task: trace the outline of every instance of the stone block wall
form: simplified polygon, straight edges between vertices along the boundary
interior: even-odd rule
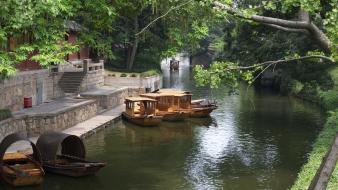
[[[21,119],[10,118],[2,121],[0,121],[0,143],[4,137],[8,135],[16,132],[20,132],[26,134],[27,134],[26,128],[25,121]]]
[[[74,108],[57,113],[51,114],[46,114],[30,116],[24,116],[11,118],[6,120],[0,121],[0,141],[6,136],[12,133],[17,132],[21,132],[25,134],[30,137],[37,136],[49,130],[53,130],[60,131],[72,127],[77,124],[81,122],[85,121],[93,117],[97,114],[98,110],[98,102],[94,100],[86,104],[79,107]]]
[[[97,115],[98,109],[98,105],[97,101],[92,101],[92,102],[80,107],[77,107],[73,109],[51,115],[44,115],[29,117],[24,118],[26,129],[28,136],[37,136],[49,130],[53,130],[60,131],[72,127],[77,124],[87,120]]]
[[[99,87],[104,85],[104,70],[102,69],[99,70],[91,71],[86,74],[81,84],[80,91],[83,92],[92,89],[96,87]]]
[[[60,88],[56,85],[61,76],[54,74],[50,74],[48,70],[43,69],[41,70],[28,71],[22,72],[18,72],[16,75],[4,80],[0,80],[0,108],[7,108],[13,111],[17,111],[23,108],[24,97],[32,97],[32,101],[33,105],[37,105],[37,99],[38,95],[37,92],[38,84],[42,84],[42,102],[44,102],[56,98],[64,96],[64,95]]]

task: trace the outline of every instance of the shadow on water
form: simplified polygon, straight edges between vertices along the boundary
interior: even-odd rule
[[[312,145],[324,121],[324,115],[319,108],[311,104],[293,98],[280,96],[274,92],[243,87],[239,90],[239,94],[228,95],[223,87],[214,91],[207,88],[196,88],[192,79],[188,57],[183,56],[176,58],[181,61],[179,72],[169,73],[169,67],[163,64],[164,86],[169,87],[191,90],[195,98],[211,98],[217,100],[219,108],[212,113],[209,118],[192,119],[182,122],[164,122],[160,127],[144,128],[122,121],[116,122],[113,126],[95,134],[85,140],[89,159],[106,161],[108,165],[95,176],[77,179],[48,175],[45,180],[43,186],[35,188],[21,188],[27,190],[36,190],[40,189],[57,190],[79,189],[86,190],[135,189],[144,189],[148,190],[157,189],[220,189],[243,190],[263,189],[284,190],[291,186],[295,179],[298,171],[305,162]],[[4,186],[0,186],[1,189],[13,189]]]

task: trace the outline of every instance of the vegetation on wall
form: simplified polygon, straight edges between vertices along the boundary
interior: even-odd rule
[[[12,114],[10,110],[8,109],[0,109],[0,121],[7,119],[13,116],[12,115]]]

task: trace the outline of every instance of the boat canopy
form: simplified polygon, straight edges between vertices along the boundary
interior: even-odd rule
[[[164,93],[151,93],[141,94],[142,97],[156,98],[165,97],[185,97],[183,96],[192,95],[190,94],[175,93],[173,92],[168,92]]]
[[[159,89],[157,92],[157,93],[162,94],[179,94],[192,95],[190,91],[179,90],[177,89],[163,88],[165,89]]]
[[[158,102],[156,100],[144,97],[129,97],[124,99],[127,101],[132,102],[139,102],[143,101]]]
[[[61,153],[62,155],[66,155],[84,159],[86,155],[85,147],[83,141],[77,136],[55,131],[49,131],[41,135],[37,141],[37,146],[38,148],[41,152],[41,154],[43,161],[51,161],[56,160],[57,154],[60,147],[61,149]]]
[[[33,150],[33,159],[41,164],[41,156],[39,151],[36,145],[31,141],[24,135],[21,133],[14,133],[5,137],[2,141],[0,145],[0,174],[3,167],[3,159],[5,155],[7,149],[14,143],[20,141],[24,141],[29,142]]]

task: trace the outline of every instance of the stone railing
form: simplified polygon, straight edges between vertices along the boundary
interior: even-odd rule
[[[90,73],[102,70],[104,69],[104,60],[99,60],[99,62],[97,63],[93,63],[92,64],[91,59],[87,59],[83,60],[83,71],[87,73]]]
[[[95,63],[93,63],[91,59],[85,59],[81,60],[71,61],[69,64],[65,64],[54,66],[51,67],[51,71],[54,72],[80,72],[89,73],[101,70],[105,69],[104,68],[104,60],[100,60],[99,62]]]
[[[138,88],[144,88],[148,90],[146,91],[154,91],[158,89],[162,88],[163,83],[162,79],[162,75],[156,75],[148,77],[126,77],[112,76],[106,75],[104,78],[104,84],[107,86],[112,86],[121,87],[119,86]]]

